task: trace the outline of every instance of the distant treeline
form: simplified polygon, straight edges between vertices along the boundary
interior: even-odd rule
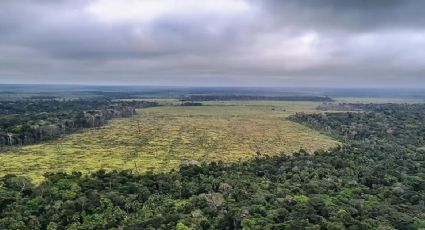
[[[12,101],[0,102],[0,107],[1,111],[0,118],[0,147],[29,144],[35,143],[56,138],[66,134],[74,132],[83,128],[92,128],[104,125],[108,119],[119,117],[128,117],[132,116],[136,113],[135,108],[139,108],[157,106],[157,102],[137,101],[112,102],[108,100],[23,100],[21,101]]]
[[[203,104],[199,102],[196,102],[186,101],[182,103],[181,106],[202,106]]]
[[[223,95],[217,94],[196,94],[192,95],[187,95],[182,98],[182,100],[187,101],[213,101],[236,100],[267,100],[290,101],[332,101],[332,98],[327,96],[305,95],[295,95],[275,96],[247,95],[237,95],[227,94]]]
[[[318,110],[327,111],[362,111],[364,107],[358,104],[348,103],[339,103],[325,102],[323,103],[317,107]]]

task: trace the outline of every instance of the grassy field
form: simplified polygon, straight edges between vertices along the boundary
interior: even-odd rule
[[[403,103],[407,103],[411,104],[418,103],[424,103],[425,101],[422,99],[416,98],[418,99],[412,98],[386,98],[366,97],[336,97],[332,98],[337,102],[340,103],[370,103],[374,104],[391,103],[399,103],[397,104]]]
[[[151,170],[156,172],[169,170],[177,167],[181,162],[186,160],[209,161],[221,160],[225,162],[233,162],[247,159],[256,155],[290,153],[301,148],[311,152],[315,150],[328,148],[339,144],[330,138],[296,123],[289,121],[286,117],[297,112],[314,112],[318,103],[308,102],[248,101],[225,101],[221,102],[206,102],[204,107],[165,106],[138,110],[138,115],[132,118],[115,119],[109,122],[106,126],[70,135],[58,140],[46,143],[15,148],[0,154],[0,176],[11,173],[30,177],[36,182],[42,181],[44,173],[58,171],[70,172],[76,170],[86,172],[91,172],[100,169],[110,170],[117,169],[130,169],[141,173]]]

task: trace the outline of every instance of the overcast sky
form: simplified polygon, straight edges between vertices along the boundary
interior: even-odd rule
[[[277,86],[378,87],[425,87],[425,0],[211,0],[1,0],[0,5],[0,83],[56,83],[101,84],[178,85],[195,86]]]

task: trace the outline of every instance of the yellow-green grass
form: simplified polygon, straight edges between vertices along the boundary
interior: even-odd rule
[[[338,142],[304,126],[287,120],[287,116],[299,112],[314,112],[319,103],[305,102],[240,101],[229,101],[227,102],[205,102],[206,106],[187,107],[179,106],[169,106],[140,109],[135,117],[110,120],[108,124],[100,128],[88,130],[45,143],[14,148],[0,154],[0,176],[7,174],[15,174],[30,177],[36,183],[42,181],[44,173],[62,171],[66,172],[79,171],[86,173],[101,169],[110,170],[128,169],[141,173],[151,170],[155,172],[165,171],[176,168],[185,160],[234,162],[248,159],[258,155],[287,153],[289,154],[302,148],[310,152],[335,146]]]

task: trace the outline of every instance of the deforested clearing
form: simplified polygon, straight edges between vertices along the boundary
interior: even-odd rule
[[[186,107],[182,106],[165,106],[138,110],[137,115],[131,118],[121,118],[112,120],[105,126],[69,135],[57,140],[35,145],[16,147],[0,154],[0,175],[12,174],[29,176],[36,182],[43,181],[43,174],[50,172],[63,172],[81,171],[87,173],[101,169],[110,170],[128,169],[140,173],[148,171],[161,172],[177,168],[183,162],[193,160],[198,162],[222,161],[227,163],[241,161],[257,156],[274,155],[284,153],[289,154],[300,149],[305,149],[308,153],[320,149],[327,149],[340,144],[331,138],[297,123],[288,120],[287,117],[297,112],[317,112],[315,109],[319,103],[313,102],[240,101],[226,101],[224,102],[209,102],[201,106]]]

